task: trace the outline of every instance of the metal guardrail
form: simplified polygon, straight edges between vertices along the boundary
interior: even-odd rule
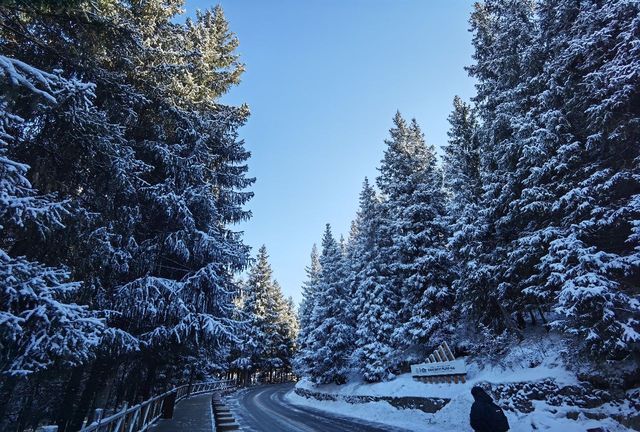
[[[174,405],[181,400],[193,395],[224,389],[233,386],[234,381],[219,381],[199,383],[177,387],[162,394],[153,397],[137,405],[130,407],[126,407],[119,412],[103,419],[98,420],[81,429],[80,432],[144,432],[169,409],[171,415],[172,414]]]

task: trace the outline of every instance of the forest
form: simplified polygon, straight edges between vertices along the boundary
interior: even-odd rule
[[[43,424],[58,425],[58,432],[78,430],[98,407],[113,411],[139,402],[175,386],[205,380],[231,378],[243,385],[308,377],[315,384],[344,384],[357,377],[371,383],[393,379],[445,340],[458,356],[471,356],[491,364],[528,339],[553,337],[562,341],[561,353],[568,368],[586,369],[600,381],[625,390],[640,384],[640,3],[626,0],[485,0],[475,5],[470,20],[474,55],[467,71],[476,84],[472,100],[453,99],[447,144],[429,143],[417,121],[395,114],[376,179],[364,179],[358,210],[347,238],[337,238],[327,224],[319,247],[313,246],[300,306],[285,296],[273,273],[265,245],[254,256],[237,225],[252,218],[247,207],[255,180],[248,173],[249,153],[239,131],[250,116],[248,105],[232,106],[220,100],[240,82],[245,66],[237,51],[239,43],[219,5],[184,20],[182,0],[0,0],[0,430],[25,431]]]
[[[640,10],[637,1],[525,1],[489,0],[476,4],[470,20],[474,62],[466,70],[476,81],[476,94],[468,104],[456,96],[449,118],[448,140],[439,159],[433,144],[427,143],[419,124],[396,113],[374,184],[365,178],[359,200],[359,209],[347,239],[336,240],[328,225],[321,240],[321,252],[314,247],[300,311],[299,349],[294,362],[297,373],[319,383],[345,383],[354,373],[370,382],[386,380],[420,362],[439,344],[446,340],[458,353],[495,361],[530,336],[559,335],[566,342],[565,361],[571,367],[586,364],[591,372],[625,390],[638,385],[640,324]]]

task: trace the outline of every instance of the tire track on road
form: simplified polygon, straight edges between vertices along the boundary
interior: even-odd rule
[[[232,406],[235,417],[245,430],[256,432],[338,432],[342,431],[355,432],[389,432],[393,431],[406,432],[405,430],[332,413],[304,406],[294,405],[285,400],[285,395],[293,388],[293,384],[279,384],[275,385],[267,385],[248,389],[238,394]]]

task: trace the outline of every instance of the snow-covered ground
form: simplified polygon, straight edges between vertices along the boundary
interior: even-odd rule
[[[551,378],[560,386],[579,384],[576,375],[564,368],[558,356],[547,355],[546,346],[518,347],[497,366],[480,368],[476,362],[468,363],[468,378],[465,384],[434,384],[418,382],[406,373],[386,382],[371,384],[353,382],[343,385],[325,385],[317,386],[306,380],[301,380],[296,387],[316,392],[339,395],[339,399],[346,396],[427,397],[452,399],[446,406],[433,415],[416,409],[397,409],[385,401],[354,404],[343,401],[321,401],[306,398],[292,392],[287,395],[289,402],[401,427],[420,432],[449,431],[470,431],[469,414],[473,399],[470,393],[471,387],[477,384],[496,386],[504,383],[537,382]],[[529,432],[533,430],[572,432],[583,432],[591,428],[601,427],[608,431],[615,432],[631,430],[610,418],[599,420],[586,418],[580,413],[576,421],[566,417],[567,413],[580,411],[574,406],[552,406],[543,401],[532,401],[535,410],[528,414],[505,410],[513,432]],[[633,409],[625,403],[619,405],[609,404],[598,408],[599,412],[607,415],[633,413]]]

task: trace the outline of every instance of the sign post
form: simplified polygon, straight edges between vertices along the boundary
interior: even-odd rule
[[[456,359],[445,341],[427,358],[427,363],[411,365],[411,370],[412,376],[419,380],[423,380],[427,382],[452,382],[456,383],[460,382],[464,383],[466,380],[466,365],[464,360],[460,359]]]

